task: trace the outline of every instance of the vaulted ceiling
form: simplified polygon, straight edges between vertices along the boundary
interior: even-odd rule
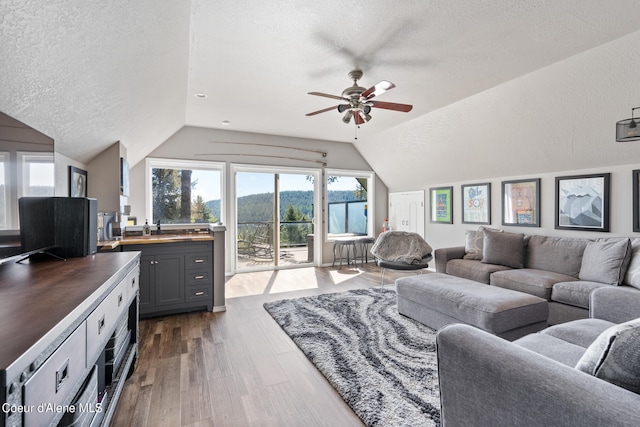
[[[509,0],[388,1],[324,0],[237,0],[233,1],[193,0],[3,0],[0,5],[0,110],[55,138],[58,152],[85,164],[116,140],[127,146],[130,163],[135,164],[185,125],[353,143],[355,126],[344,124],[337,110],[306,118],[305,113],[327,108],[340,102],[306,94],[312,90],[337,95],[352,84],[346,73],[357,67],[365,72],[359,85],[367,87],[385,78],[398,86],[378,99],[414,105],[410,113],[375,109],[372,120],[358,130],[361,139],[385,130],[531,72],[639,30],[636,0],[537,0],[517,2]]]

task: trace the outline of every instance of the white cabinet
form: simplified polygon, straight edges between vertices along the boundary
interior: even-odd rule
[[[389,201],[388,216],[390,228],[395,230],[415,232],[424,237],[425,227],[425,200],[424,191],[412,191],[408,192],[401,192],[389,193]]]

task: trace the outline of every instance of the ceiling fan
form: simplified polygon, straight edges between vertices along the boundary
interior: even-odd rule
[[[358,85],[357,81],[361,79],[364,73],[361,70],[356,69],[348,73],[349,78],[355,83],[343,91],[341,96],[332,95],[319,92],[309,92],[309,94],[319,96],[345,101],[346,103],[334,106],[306,114],[306,116],[312,116],[335,109],[341,113],[346,112],[342,120],[346,124],[350,123],[352,116],[356,125],[359,125],[369,121],[371,118],[370,112],[372,108],[378,108],[404,112],[408,112],[412,110],[412,105],[387,102],[374,101],[373,98],[395,87],[394,83],[384,80],[367,89]]]

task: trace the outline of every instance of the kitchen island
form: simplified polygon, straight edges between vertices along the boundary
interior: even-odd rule
[[[62,260],[53,258],[10,263],[0,266],[0,321],[4,327],[0,329],[0,392],[3,402],[0,426],[25,426],[56,425],[63,417],[68,423],[72,420],[79,425],[109,425],[126,378],[133,369],[138,347],[138,290],[139,252],[99,254]]]

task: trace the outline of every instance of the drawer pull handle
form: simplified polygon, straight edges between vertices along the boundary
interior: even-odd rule
[[[98,320],[98,335],[100,334],[105,325],[105,316],[107,315],[103,315],[101,319]]]
[[[204,275],[197,275],[199,276],[195,276],[194,279],[198,280],[200,279],[204,279]]]
[[[61,368],[57,371],[56,372],[56,393],[60,390],[63,384],[69,377],[69,359],[67,359]]]
[[[132,277],[131,283],[131,287],[135,287],[136,280],[135,276],[133,279]]]
[[[120,307],[123,301],[123,295],[121,292],[118,296],[118,307]]]
[[[195,296],[202,296],[206,293],[203,291],[197,291],[199,292],[195,292]]]
[[[195,259],[194,262],[197,263],[202,263],[205,261],[202,259]]]

